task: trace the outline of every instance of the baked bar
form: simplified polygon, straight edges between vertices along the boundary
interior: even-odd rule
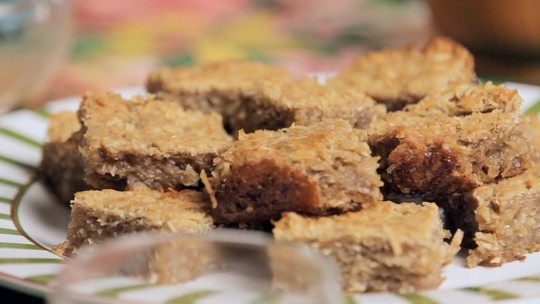
[[[125,184],[128,189],[142,188],[161,189],[179,189],[190,186],[198,186],[200,170],[211,170],[214,157],[229,146],[232,140],[223,128],[221,116],[215,113],[207,114],[198,111],[184,110],[179,104],[156,100],[152,95],[145,99],[139,95],[128,101],[123,99],[120,95],[112,93],[88,93],[83,98],[78,112],[82,126],[80,133],[81,139],[79,149],[83,157],[86,170],[86,182],[97,188],[103,188],[104,180],[108,186],[111,179],[116,180],[118,184]]]
[[[70,112],[66,111],[48,116],[48,121],[49,125],[47,133],[47,138],[42,148],[42,158],[39,169],[39,176],[47,187],[57,198],[63,204],[68,205],[73,198],[74,193],[80,191],[92,188],[84,181],[84,167],[81,155],[78,151],[78,145],[76,137],[72,135],[80,129],[80,125],[75,112]]]
[[[484,185],[470,192],[460,195],[455,195],[450,198],[448,203],[444,205],[446,217],[450,228],[461,229],[465,232],[464,246],[470,248],[467,260],[467,266],[472,267],[479,265],[486,266],[499,266],[509,261],[525,259],[524,254],[540,251],[540,164],[535,164],[532,168],[520,175],[510,178],[502,179],[496,183]]]
[[[379,188],[382,184],[376,170],[378,166],[376,158],[371,156],[371,152],[365,140],[365,132],[353,128],[344,120],[331,120],[308,127],[302,126],[295,126],[277,131],[258,131],[248,134],[240,133],[239,140],[214,160],[216,166],[211,178],[205,184],[213,202],[212,212],[215,220],[223,224],[239,222],[260,222],[278,218],[283,211],[292,211],[317,215],[355,210],[381,199]]]
[[[275,222],[274,235],[276,240],[306,243],[320,250],[323,254],[334,257],[341,269],[341,279],[344,290],[349,293],[376,291],[409,292],[437,287],[443,281],[442,272],[443,266],[447,264],[459,249],[460,233],[456,234],[450,246],[443,240],[449,233],[443,229],[436,204],[430,203],[422,205],[410,203],[395,204],[386,200],[359,211],[325,217],[308,217],[292,213],[285,213],[279,221]]]
[[[531,156],[534,162],[540,163],[540,120],[537,112],[532,114],[526,115],[527,121],[526,133],[532,146],[532,154]]]
[[[162,192],[144,189],[132,191],[119,191],[106,189],[101,191],[95,190],[77,192],[72,202],[71,219],[68,228],[67,240],[53,248],[54,252],[64,255],[70,255],[83,245],[91,245],[126,233],[157,230],[164,232],[195,233],[203,233],[213,228],[212,218],[208,215],[209,203],[204,193],[191,190],[185,190],[178,192]]]
[[[253,94],[257,92],[258,83],[263,80],[275,83],[291,81],[292,76],[288,70],[275,66],[263,63],[244,61],[227,61],[195,66],[187,66],[175,68],[161,68],[154,71],[149,75],[147,82],[147,90],[152,93],[158,93],[159,98],[166,100],[172,100],[177,102],[188,109],[196,109],[206,113],[217,112],[222,115],[226,128],[234,133],[243,128],[247,121],[251,119],[244,107],[245,104],[251,102]]]
[[[385,115],[386,111],[384,106],[376,104],[374,100],[357,91],[351,90],[338,92],[329,87],[320,85],[315,79],[304,77],[287,83],[263,81],[259,84],[257,93],[254,94],[253,100],[243,105],[249,119],[243,125],[244,131],[248,133],[260,129],[275,130],[291,126],[292,124],[301,125],[310,125],[326,119],[344,119],[357,128],[364,128],[368,126],[374,121]]]
[[[367,127],[369,123],[385,114],[385,106],[377,105],[374,100],[355,90],[343,90],[339,92],[327,86],[320,86],[316,80],[305,77],[294,81],[288,70],[260,63],[241,61],[232,62],[223,62],[194,67],[164,68],[155,71],[149,76],[147,87],[149,91],[157,93],[160,99],[179,102],[185,107],[206,112],[218,112],[223,115],[226,127],[235,134],[241,129],[248,133],[261,129],[275,130],[288,127],[294,123],[305,125],[315,123],[327,118],[344,118],[357,127]]]
[[[520,174],[531,165],[531,149],[525,130],[525,120],[523,115],[504,107],[514,108],[510,103],[501,103],[501,108],[487,111],[488,106],[478,106],[487,112],[477,112],[475,106],[467,106],[474,110],[459,110],[430,111],[418,114],[410,111],[401,111],[390,113],[383,119],[376,122],[370,130],[369,142],[374,154],[381,157],[381,174],[385,183],[385,191],[406,194],[421,194],[428,198],[440,195],[448,195],[467,192],[481,185]],[[452,102],[459,103],[471,95],[464,95]],[[475,94],[474,101],[484,100]],[[490,94],[484,94],[483,99],[490,99]],[[448,115],[453,111],[456,116]]]
[[[523,101],[517,90],[508,88],[503,85],[495,85],[491,81],[481,85],[467,84],[459,84],[451,85],[446,88],[429,93],[417,103],[408,105],[403,110],[412,114],[410,115],[428,116],[437,113],[444,113],[451,117],[471,115],[473,113],[488,113],[496,110],[509,113],[513,113],[518,112]]]
[[[377,101],[386,105],[389,111],[401,110],[405,105],[417,102],[431,91],[443,89],[451,84],[460,83],[471,83],[476,81],[473,56],[463,47],[455,42],[445,38],[438,37],[430,41],[425,47],[411,46],[401,49],[386,49],[368,53],[359,57],[329,81],[329,85],[340,88],[354,88],[365,93]]]

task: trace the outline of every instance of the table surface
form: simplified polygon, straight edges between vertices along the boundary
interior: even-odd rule
[[[383,47],[398,47],[410,43],[424,43],[432,34],[428,9],[421,0],[340,0],[336,1],[314,0],[285,1],[281,0],[234,0],[224,2],[220,0],[196,1],[140,0],[135,2],[128,0],[116,0],[113,5],[107,0],[74,0],[74,32],[69,58],[59,68],[49,88],[41,98],[43,102],[69,96],[79,95],[89,90],[104,90],[143,85],[149,72],[159,66],[207,63],[213,61],[233,59],[245,59],[260,60],[289,68],[296,73],[331,71],[341,68],[362,52]]]
[[[336,71],[348,64],[353,58],[364,52],[385,47],[400,47],[412,43],[422,44],[438,32],[432,26],[430,10],[423,0],[340,0],[336,1],[314,0],[285,1],[281,0],[235,0],[224,2],[220,0],[196,1],[140,0],[135,2],[128,0],[116,0],[113,5],[107,0],[73,0],[74,32],[68,57],[58,69],[46,91],[35,103],[41,103],[64,97],[80,95],[89,90],[99,91],[143,85],[149,72],[159,66],[167,65],[174,66],[240,58],[265,61],[286,67],[297,73]],[[522,82],[534,82],[540,85],[540,62],[511,63],[488,60],[479,60],[477,67],[480,74]]]

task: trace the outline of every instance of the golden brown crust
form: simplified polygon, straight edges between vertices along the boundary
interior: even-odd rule
[[[82,138],[79,149],[85,162],[87,182],[96,187],[102,186],[104,180],[113,179],[127,184],[127,188],[145,187],[155,189],[178,189],[184,186],[198,186],[200,171],[212,169],[212,159],[221,151],[230,145],[232,140],[223,129],[221,117],[217,113],[207,114],[196,111],[185,110],[178,104],[157,100],[150,96],[146,99],[138,96],[128,101],[114,93],[89,93],[84,96],[78,113],[82,126],[80,133]]]
[[[293,123],[297,125],[311,125],[327,119],[345,119],[353,126],[357,128],[364,128],[368,126],[374,121],[382,117],[386,112],[384,106],[376,104],[374,100],[355,90],[343,91],[337,91],[327,86],[320,85],[315,79],[304,77],[299,79],[285,83],[278,83],[266,81],[262,82],[259,87],[259,92],[254,95],[254,100],[247,105],[247,112],[254,118],[250,119],[252,125],[245,125],[245,131],[250,132],[260,129],[276,130],[282,128],[291,126]]]
[[[458,84],[450,85],[446,88],[429,93],[426,97],[422,99],[417,103],[406,106],[404,110],[414,115],[427,116],[436,113],[444,113],[450,116],[461,116],[470,115],[473,113],[488,113],[497,110],[502,112],[513,113],[518,112],[523,101],[517,90],[508,88],[503,85],[495,85],[489,81],[482,85],[462,84]]]
[[[48,142],[63,142],[69,139],[73,133],[80,129],[80,124],[78,120],[75,112],[69,111],[63,111],[51,115],[47,117],[48,122],[47,139]]]
[[[74,201],[68,239],[54,248],[55,252],[68,255],[83,244],[90,244],[128,232],[155,230],[167,232],[203,232],[212,228],[214,219],[219,226],[262,227],[276,220],[276,239],[309,243],[336,258],[342,266],[344,285],[348,292],[379,291],[406,292],[435,287],[442,281],[441,269],[455,253],[461,237],[460,229],[465,230],[465,245],[471,245],[467,262],[469,266],[483,265],[494,266],[523,257],[526,253],[540,250],[537,224],[540,220],[540,170],[532,162],[540,159],[538,117],[529,119],[518,113],[522,99],[516,91],[492,84],[475,85],[474,61],[467,50],[449,39],[436,38],[422,48],[417,46],[369,53],[359,58],[324,86],[307,77],[296,79],[285,69],[260,63],[237,61],[154,71],[148,78],[147,89],[157,94],[128,100],[111,93],[89,93],[84,96],[78,115],[82,128],[72,114],[64,113],[52,117],[48,143],[44,144],[42,168],[46,181],[62,200],[68,201],[74,192],[92,187],[130,190],[121,192],[111,190],[79,192]],[[394,204],[381,201],[381,176],[385,183],[383,191],[432,199],[445,208],[449,226],[458,231],[450,246],[442,241],[448,234],[442,227],[435,205]],[[203,181],[207,194],[192,191],[170,192],[154,191],[198,186]],[[169,264],[157,262],[151,266],[169,276]],[[239,139],[235,142],[225,133],[224,126]],[[169,248],[162,253],[174,255],[176,251]],[[84,169],[85,182],[77,174]]]
[[[55,247],[55,253],[69,255],[82,245],[90,245],[101,242],[106,239],[113,238],[126,233],[156,230],[164,232],[181,232],[186,233],[205,232],[213,228],[213,221],[208,214],[209,202],[203,193],[190,190],[185,190],[178,192],[162,192],[149,190],[121,191],[107,189],[99,191],[85,191],[77,193],[72,203],[71,220],[69,224],[67,240]]]
[[[482,186],[472,191],[459,196],[453,196],[445,208],[446,214],[450,215],[451,225],[457,228],[465,230],[465,244],[470,248],[466,263],[470,268],[478,265],[487,266],[499,266],[507,262],[524,259],[524,254],[540,251],[540,228],[538,224],[540,220],[540,165],[536,165],[524,173],[515,177],[504,179],[498,182]]]
[[[324,214],[358,209],[362,205],[380,200],[380,193],[378,188],[381,184],[380,178],[376,173],[377,159],[371,156],[370,150],[365,141],[365,133],[351,128],[347,122],[340,120],[332,120],[307,127],[303,126],[295,126],[277,131],[257,131],[248,135],[241,133],[238,140],[215,160],[216,167],[211,180],[213,192],[217,201],[217,206],[213,211],[214,216],[218,221],[227,223],[234,222],[265,221],[278,217],[284,211],[296,211],[311,214]]]
[[[390,111],[399,110],[408,104],[415,103],[432,91],[443,89],[449,85],[457,83],[473,83],[476,79],[473,57],[465,48],[455,42],[445,38],[436,37],[423,48],[416,46],[411,46],[401,49],[389,49],[368,53],[361,56],[343,70],[339,72],[337,76],[329,81],[329,85],[344,88],[352,87],[368,95],[377,101],[386,105]]]
[[[229,61],[217,62],[204,65],[192,66],[187,66],[172,68],[167,67],[158,69],[150,73],[147,82],[147,88],[149,92],[154,93],[162,91],[181,94],[192,94],[231,90],[247,94],[252,93],[256,90],[257,83],[262,80],[277,82],[284,80],[289,80],[293,77],[286,69],[263,63],[238,60],[236,61]]]
[[[185,67],[174,69],[161,69],[152,73],[149,78],[148,87],[151,92],[156,92],[161,99],[177,102],[188,108],[196,109],[206,112],[218,112],[223,115],[226,127],[235,133],[241,129],[248,133],[260,129],[275,130],[288,127],[294,123],[305,125],[316,123],[327,118],[341,118],[347,120],[356,127],[365,127],[385,114],[384,106],[376,104],[374,100],[357,91],[338,92],[327,86],[320,86],[316,80],[305,77],[295,80],[286,70],[256,62],[233,61],[193,67]]]
[[[227,61],[195,66],[172,68],[161,68],[151,73],[147,81],[148,92],[157,93],[160,99],[176,102],[188,109],[195,109],[206,113],[217,112],[222,115],[226,128],[234,134],[239,130],[255,123],[251,119],[252,113],[248,113],[246,107],[253,99],[253,95],[258,92],[258,86],[261,81],[268,81],[274,83],[282,83],[292,80],[292,75],[288,70],[268,64],[246,61]]]
[[[276,240],[306,243],[318,249],[324,254],[334,257],[340,266],[342,274],[342,283],[345,291],[349,293],[371,291],[383,291],[408,292],[436,287],[442,282],[441,269],[457,251],[443,241],[446,235],[439,217],[437,206],[431,203],[424,203],[424,206],[408,203],[396,204],[389,202],[379,202],[368,208],[340,215],[324,217],[307,217],[292,213],[286,213],[275,225],[273,232]]]
[[[381,172],[390,190],[406,194],[421,194],[429,196],[448,195],[467,192],[483,184],[518,175],[531,166],[530,146],[526,133],[524,116],[516,111],[521,99],[514,90],[488,85],[479,87],[461,88],[457,91],[451,90],[446,93],[434,93],[416,105],[409,106],[406,110],[390,113],[370,129],[370,145],[375,154],[381,156]]]
[[[76,137],[73,133],[80,129],[80,125],[75,112],[69,112],[68,111],[55,114],[48,117],[49,126],[47,134],[47,138],[42,148],[42,159],[39,169],[39,175],[45,184],[58,199],[60,203],[68,205],[76,192],[92,188],[84,181],[84,167],[82,158],[78,150],[78,142]]]
[[[526,134],[528,139],[532,146],[532,154],[531,156],[534,162],[540,163],[540,121],[539,117],[537,113],[533,113],[526,116]]]

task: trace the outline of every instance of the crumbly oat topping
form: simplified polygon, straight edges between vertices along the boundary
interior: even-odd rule
[[[163,192],[150,190],[120,191],[107,189],[98,191],[85,191],[76,193],[71,206],[71,218],[68,228],[68,236],[66,241],[55,248],[56,253],[69,255],[85,244],[93,244],[131,232],[141,232],[155,230],[166,232],[199,233],[208,231],[213,228],[213,222],[207,211],[209,207],[209,202],[204,193],[191,190],[185,190],[178,192]]]
[[[401,49],[389,49],[367,53],[359,57],[345,69],[339,72],[335,78],[329,81],[330,85],[346,89],[353,88],[365,93],[379,102],[383,103],[391,110],[398,110],[411,103],[415,103],[432,91],[443,89],[452,84],[459,83],[470,83],[476,80],[473,56],[462,46],[450,40],[443,38],[435,38],[424,47],[412,46]]]
[[[363,204],[373,203],[381,199],[379,189],[381,182],[376,172],[377,158],[371,156],[371,152],[365,141],[366,137],[365,132],[352,128],[345,120],[330,120],[314,125],[308,126],[295,126],[277,131],[259,131],[249,134],[240,133],[237,141],[214,161],[216,166],[211,181],[213,191],[217,200],[217,208],[213,209],[214,216],[224,222],[262,221],[273,219],[282,212],[295,210],[313,214],[323,214],[331,212],[340,212],[358,209]]]
[[[86,182],[97,188],[107,188],[111,180],[115,181],[116,189],[133,189],[140,188],[163,189],[180,189],[187,186],[198,186],[199,176],[201,170],[211,171],[212,159],[231,144],[232,139],[223,129],[221,117],[217,112],[207,114],[193,110],[185,110],[178,104],[157,100],[151,95],[146,98],[137,96],[128,101],[123,99],[120,95],[112,93],[88,93],[83,98],[78,112],[82,127],[80,133],[81,140],[79,146],[86,168]]]
[[[204,65],[173,68],[164,67],[153,72],[148,76],[147,87],[150,92],[164,91],[172,93],[182,92],[183,93],[197,93],[218,90],[236,90],[241,91],[247,94],[254,91],[257,83],[262,79],[274,82],[280,82],[284,80],[288,80],[292,78],[291,73],[286,69],[267,64],[240,60],[236,61],[217,62]]]
[[[435,38],[424,47],[412,46],[400,49],[387,49],[363,55],[323,85],[308,77],[296,78],[287,70],[267,64],[243,61],[222,62],[196,66],[158,69],[148,76],[147,88],[153,95],[126,100],[114,93],[89,93],[84,96],[78,114],[62,113],[52,116],[40,171],[47,185],[62,200],[69,201],[75,192],[92,188],[105,190],[79,192],[75,195],[67,241],[54,247],[57,253],[70,254],[83,244],[91,244],[129,232],[156,230],[167,232],[205,232],[217,225],[245,228],[266,227],[273,220],[275,239],[307,243],[339,261],[345,290],[349,292],[380,291],[409,292],[438,286],[442,280],[442,270],[461,245],[469,249],[467,265],[497,266],[539,250],[540,194],[540,172],[535,162],[540,158],[538,117],[524,117],[519,111],[522,100],[516,91],[492,83],[476,84],[473,58],[465,48],[445,38]],[[436,202],[419,204],[383,202],[383,195],[405,201],[413,197]],[[438,208],[444,208],[447,228],[455,232],[451,242],[445,243],[451,233],[442,227]],[[166,278],[170,267],[158,263],[152,266],[163,270]],[[206,187],[206,192],[178,189]],[[169,255],[176,251],[169,248],[162,253]]]
[[[409,106],[406,110],[389,113],[369,129],[369,144],[375,154],[381,156],[381,166],[383,177],[392,190],[408,194],[423,193],[435,196],[466,192],[484,184],[520,174],[531,166],[531,151],[525,128],[526,119],[517,110],[522,99],[512,90],[487,84],[486,86],[461,88],[461,92],[449,91],[453,93],[434,93],[415,105]],[[471,106],[471,101],[475,101],[478,106]]]
[[[342,281],[345,291],[350,293],[370,291],[384,291],[405,292],[436,287],[442,280],[440,271],[456,252],[457,248],[442,241],[446,234],[438,214],[438,207],[432,203],[417,204],[407,203],[396,204],[388,201],[384,201],[356,212],[324,217],[307,217],[292,213],[286,213],[275,225],[273,233],[277,241],[285,241],[306,243],[318,249],[324,254],[334,257],[340,266],[342,274]],[[458,243],[461,235],[456,234]]]
[[[137,151],[137,154],[146,154],[164,157],[179,153],[187,153],[191,155],[211,152],[216,153],[228,146],[231,139],[222,128],[222,123],[220,115],[215,113],[205,114],[197,111],[185,110],[177,104],[160,101],[151,96],[146,99],[140,96],[135,97],[129,101],[124,100],[120,95],[112,93],[88,93],[83,98],[79,111],[79,116],[84,127],[84,141],[89,149],[98,149],[105,146],[111,154],[127,151]]]

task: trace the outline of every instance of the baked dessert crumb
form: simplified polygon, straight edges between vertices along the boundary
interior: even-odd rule
[[[285,213],[279,221],[275,222],[274,234],[275,240],[306,243],[335,259],[340,267],[342,286],[347,293],[378,291],[409,292],[437,287],[443,281],[442,272],[443,266],[447,264],[459,249],[461,233],[456,233],[451,244],[447,244],[444,240],[449,232],[443,229],[437,206],[431,202],[421,205],[410,203],[395,204],[386,200],[359,211],[324,217],[308,217],[293,213]]]
[[[376,104],[374,100],[356,90],[342,91],[336,91],[330,87],[321,85],[313,78],[305,77],[285,83],[265,81],[261,82],[252,100],[244,105],[249,118],[242,127],[246,133],[260,129],[275,130],[295,125],[311,125],[327,119],[344,119],[357,128],[366,128],[374,121],[382,117],[386,113],[385,106]]]
[[[399,49],[387,49],[371,52],[360,56],[328,82],[330,86],[346,89],[353,88],[362,92],[388,107],[389,112],[399,110],[408,104],[416,103],[430,92],[443,89],[450,85],[458,83],[471,83],[476,81],[476,75],[474,71],[474,59],[467,49],[452,40],[440,37],[436,37],[426,44],[423,48],[415,45]]]
[[[429,198],[467,192],[480,186],[520,174],[531,166],[531,150],[525,128],[526,119],[517,110],[522,100],[514,90],[488,84],[484,86],[452,88],[445,92],[433,93],[415,105],[408,106],[405,111],[399,111],[390,113],[375,123],[369,131],[369,144],[375,155],[381,156],[381,166],[380,171],[385,184],[385,191],[406,194],[420,194]]]
[[[309,126],[294,126],[276,131],[258,131],[248,134],[240,133],[239,139],[228,149],[222,153],[214,160],[215,168],[206,188],[214,202],[213,215],[216,221],[224,224],[238,222],[259,222],[277,218],[283,211],[293,211],[309,214],[328,214],[356,210],[362,206],[379,201],[381,197],[379,188],[382,184],[377,172],[377,158],[371,156],[371,152],[365,140],[366,136],[365,132],[353,128],[344,120],[331,120]]]
[[[534,163],[540,163],[540,121],[539,117],[537,113],[533,113],[526,116],[526,134],[529,142],[532,146],[532,152],[531,157]]]
[[[57,198],[60,203],[68,205],[73,198],[74,193],[79,191],[92,189],[84,180],[84,166],[82,158],[78,150],[78,142],[74,133],[80,129],[80,125],[75,112],[64,111],[59,113],[48,116],[48,125],[47,138],[42,148],[42,159],[38,171],[39,176],[47,187]]]
[[[147,86],[150,92],[157,93],[160,99],[177,102],[187,108],[200,110],[207,113],[217,112],[223,115],[225,125],[234,135],[241,129],[248,133],[260,129],[275,130],[291,126],[293,123],[305,125],[316,123],[328,118],[341,118],[347,120],[356,127],[364,128],[385,114],[385,106],[375,104],[374,100],[355,90],[343,91],[338,92],[329,86],[322,86],[314,79],[306,77],[294,79],[290,73],[284,69],[260,63],[243,61],[234,61],[216,63],[194,67],[164,68],[154,71],[149,77]]]
[[[188,233],[203,233],[213,229],[213,222],[211,217],[208,213],[209,203],[204,193],[191,190],[164,192],[142,189],[131,191],[119,191],[107,189],[77,192],[71,206],[71,218],[68,228],[68,233],[66,241],[53,247],[53,252],[62,255],[69,255],[76,252],[78,248],[84,245],[92,245],[127,233],[149,231]]]
[[[245,129],[245,126],[251,124],[251,118],[245,107],[253,99],[253,95],[258,92],[258,86],[261,81],[266,81],[274,83],[280,83],[287,82],[293,79],[292,74],[286,69],[268,64],[256,62],[237,60],[211,63],[206,65],[188,66],[173,68],[164,67],[151,72],[147,80],[147,88],[149,92],[157,94],[160,99],[177,102],[187,109],[193,109],[202,111],[206,113],[216,112],[222,115],[225,126],[231,133],[235,134],[241,129]]]
[[[479,265],[486,266],[499,266],[507,262],[524,259],[525,254],[540,251],[540,198],[540,165],[536,164],[532,168],[517,176],[501,180],[495,183],[484,185],[465,194],[452,196],[444,207],[451,228],[465,230],[464,246],[469,248],[467,260],[467,266],[472,267]]]
[[[84,161],[87,183],[96,188],[104,188],[113,180],[129,189],[141,188],[160,189],[181,189],[185,187],[196,187],[199,183],[199,175],[202,170],[210,171],[213,167],[212,159],[231,144],[232,139],[223,129],[221,116],[215,113],[205,114],[199,111],[185,110],[178,104],[157,100],[151,95],[146,98],[137,96],[128,101],[123,99],[120,95],[112,93],[87,93],[83,98],[78,112],[82,126],[79,135],[81,139],[79,148]]]
[[[443,113],[453,117],[470,115],[474,113],[487,113],[495,111],[499,111],[509,113],[514,113],[518,112],[523,101],[517,90],[508,88],[503,85],[496,85],[489,81],[481,85],[467,84],[458,84],[450,85],[443,89],[432,92],[418,102],[414,104],[407,105],[403,110],[413,115],[424,116],[428,116],[435,113]]]

